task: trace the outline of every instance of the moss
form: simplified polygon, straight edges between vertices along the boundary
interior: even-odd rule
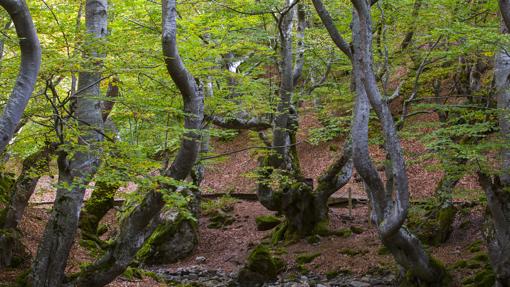
[[[225,195],[215,200],[205,200],[201,202],[201,210],[203,215],[208,216],[213,215],[217,210],[221,210],[225,212],[229,212],[233,211],[235,204],[237,200],[229,195]]]
[[[281,219],[273,215],[262,215],[264,216],[260,216],[256,217],[255,221],[256,221],[257,230],[262,231],[268,230],[272,229],[280,224],[282,221]]]
[[[26,287],[30,286],[29,281],[29,277],[31,270],[30,268],[26,270],[18,276],[16,278],[15,282],[15,286],[22,287]]]
[[[325,273],[327,279],[330,280],[340,275],[345,275],[343,276],[351,275],[353,274],[351,270],[343,268],[336,270],[329,271]]]
[[[356,226],[350,226],[350,230],[355,234],[360,234],[364,232],[364,229]]]
[[[297,267],[299,273],[303,275],[307,275],[309,272],[310,274],[310,270],[307,269],[304,265],[305,264],[299,264]]]
[[[477,254],[473,257],[473,261],[474,260],[481,262],[488,262],[489,258],[488,258],[487,254],[483,253],[479,253]]]
[[[351,236],[352,236],[353,233],[350,228],[343,228],[334,232],[335,235],[343,238],[347,238]]]
[[[312,233],[315,234],[322,236],[328,236],[332,234],[331,230],[329,228],[329,221],[327,220],[322,220],[315,225],[313,230]]]
[[[152,234],[146,241],[136,254],[136,260],[142,262],[148,260],[155,252],[158,246],[168,240],[167,235],[176,234],[183,223],[191,224],[192,227],[196,229],[198,224],[195,221],[188,219],[179,213],[174,221],[163,224],[159,224],[158,226]]]
[[[231,215],[224,211],[220,209],[216,209],[210,216],[210,224],[206,227],[214,229],[219,229],[224,227],[230,225],[235,222],[235,218]]]
[[[487,265],[486,267],[479,272],[472,276],[467,278],[462,282],[464,286],[469,286],[486,287],[490,287],[494,286],[496,279],[496,277],[491,268]]]
[[[455,270],[459,269],[466,268],[468,264],[466,260],[460,260],[458,261],[451,266],[450,269]]]
[[[429,256],[430,264],[432,268],[436,269],[439,273],[437,274],[434,282],[424,282],[418,279],[418,277],[409,270],[407,271],[405,276],[400,286],[424,286],[422,287],[431,286],[436,287],[451,286],[452,284],[452,278],[443,264],[432,256]]]
[[[390,250],[385,246],[381,246],[378,250],[378,255],[388,255],[390,254]]]
[[[273,231],[271,237],[271,242],[272,244],[276,244],[280,241],[284,240],[288,225],[286,221],[278,225]]]
[[[368,250],[357,250],[349,248],[345,248],[338,251],[341,254],[353,257],[359,255],[364,255],[368,253]]]
[[[472,253],[475,253],[481,251],[482,240],[477,240],[475,241],[469,245],[467,249]]]
[[[310,254],[305,254],[301,255],[296,258],[296,263],[301,264],[311,263],[312,261],[321,255],[321,253],[314,253]]]
[[[314,235],[308,236],[306,239],[306,241],[310,244],[315,244],[320,242],[321,238],[319,235],[315,234]]]
[[[253,249],[247,259],[245,268],[251,271],[261,275],[266,276],[270,278],[275,278],[285,267],[285,263],[279,258],[272,255],[268,247],[260,244]]]

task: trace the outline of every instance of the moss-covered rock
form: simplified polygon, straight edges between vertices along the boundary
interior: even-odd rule
[[[264,216],[260,216],[256,217],[255,221],[256,221],[257,230],[262,231],[268,230],[272,229],[280,224],[282,221],[281,219],[273,215],[262,215]]]
[[[210,222],[208,226],[208,228],[217,229],[219,229],[230,225],[235,222],[235,218],[230,214],[221,209],[216,209],[215,211],[211,212],[210,218]]]
[[[307,254],[299,255],[296,259],[296,263],[299,264],[303,264],[310,263],[315,260],[315,259],[321,255],[321,253],[310,253],[312,254]]]
[[[285,266],[284,261],[272,254],[270,249],[267,246],[260,244],[253,249],[248,257],[245,265],[238,274],[238,281],[241,286],[251,287],[252,286],[259,286],[264,283],[276,279],[278,274],[284,270]]]
[[[173,263],[190,255],[198,244],[198,236],[197,225],[195,221],[184,216],[178,211],[167,210],[161,213],[160,217],[162,222],[156,229],[143,246],[137,253],[137,260],[149,264],[166,264]]]

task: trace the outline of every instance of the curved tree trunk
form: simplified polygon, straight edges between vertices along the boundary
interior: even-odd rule
[[[100,95],[101,65],[97,60],[104,57],[103,51],[98,50],[97,42],[107,37],[107,9],[108,5],[106,0],[86,0],[86,22],[87,32],[94,42],[86,42],[84,56],[95,62],[95,72],[79,72],[78,91],[73,97],[73,105],[74,116],[77,121],[78,128],[82,134],[79,138],[78,144],[81,148],[70,158],[63,151],[59,155],[58,163],[59,169],[59,186],[51,217],[46,227],[43,238],[38,250],[37,256],[34,261],[29,279],[33,286],[60,286],[64,277],[65,268],[70,250],[74,240],[78,224],[85,189],[100,163],[100,144],[103,139],[103,123],[101,111]]]
[[[353,161],[356,169],[365,182],[367,194],[372,204],[373,213],[372,218],[376,222],[380,236],[383,242],[390,250],[399,264],[405,268],[418,283],[436,286],[444,286],[447,275],[444,269],[428,256],[418,240],[402,226],[407,214],[409,196],[404,161],[394,122],[387,105],[382,99],[377,87],[375,76],[372,67],[372,39],[370,5],[377,1],[353,0],[354,7],[352,28],[353,32],[353,50],[344,52],[353,62],[353,74],[356,92],[356,103],[352,130],[353,146]],[[384,184],[371,160],[368,149],[368,127],[371,104],[381,122],[385,138],[385,147],[388,154],[389,161],[387,173],[391,175],[392,183]],[[320,0],[313,0],[316,9],[334,42],[343,52],[348,46],[336,29],[331,18]]]
[[[3,152],[11,139],[34,89],[41,61],[41,48],[29,10],[24,0],[1,0],[0,5],[7,11],[14,23],[19,42],[21,53],[21,60],[19,73],[10,97],[0,118],[0,153]]]
[[[176,36],[177,31],[176,20],[176,0],[163,0],[162,5],[163,17],[162,26],[163,30],[162,43],[167,69],[174,82],[180,91],[184,102],[185,117],[184,126],[187,130],[183,137],[179,151],[171,166],[166,170],[162,171],[162,174],[176,180],[185,180],[190,173],[197,159],[200,148],[200,129],[203,118],[204,96],[202,89],[198,82],[187,70],[178,52]],[[121,222],[119,235],[105,255],[66,285],[88,287],[103,286],[112,281],[126,269],[150,235],[154,232],[160,221],[160,213],[165,203],[161,191],[154,190],[147,193],[141,204],[135,207],[125,219]],[[161,186],[169,192],[175,192],[178,187],[172,186]]]

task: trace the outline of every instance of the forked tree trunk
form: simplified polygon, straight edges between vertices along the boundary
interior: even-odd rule
[[[313,0],[315,7],[334,42],[353,62],[353,75],[355,83],[356,95],[355,113],[352,130],[353,144],[353,161],[356,169],[365,182],[367,194],[371,202],[373,213],[372,218],[376,222],[381,239],[392,253],[397,261],[409,274],[414,283],[436,286],[445,286],[447,277],[445,269],[441,266],[426,253],[419,240],[406,229],[402,225],[406,217],[409,201],[408,186],[404,160],[392,116],[386,103],[382,101],[376,82],[373,70],[370,5],[377,1],[353,0],[354,7],[352,28],[353,32],[353,50],[351,51],[348,45],[338,32],[324,6],[320,0]],[[370,104],[374,108],[382,126],[385,139],[385,147],[389,157],[388,172],[391,176],[392,184],[384,184],[370,158],[368,147],[368,127],[370,112]]]
[[[103,123],[101,111],[100,94],[101,69],[99,59],[104,57],[103,51],[98,50],[98,41],[103,41],[107,34],[107,10],[108,5],[106,0],[86,0],[86,24],[88,37],[85,43],[85,50],[84,57],[94,62],[94,72],[79,72],[78,91],[73,97],[73,108],[78,127],[81,133],[78,142],[79,148],[71,158],[62,151],[59,155],[58,163],[59,169],[59,186],[52,214],[47,225],[35,259],[33,263],[32,270],[29,280],[32,286],[61,286],[70,250],[73,244],[78,224],[80,212],[86,187],[96,171],[100,161],[100,145],[103,139]]]
[[[279,99],[276,116],[273,125],[273,140],[271,146],[271,152],[262,162],[257,194],[260,202],[269,210],[281,212],[286,217],[286,221],[278,228],[273,239],[278,240],[293,240],[317,233],[322,234],[328,232],[328,207],[327,202],[329,197],[348,182],[352,174],[351,148],[349,144],[344,148],[343,155],[334,162],[319,180],[319,186],[314,189],[312,180],[302,177],[297,150],[296,134],[298,127],[298,115],[294,104],[298,101],[294,95],[295,88],[302,74],[304,62],[304,33],[306,26],[305,3],[293,1],[286,1],[287,6],[280,16],[279,23],[280,53],[280,80]],[[297,42],[295,62],[293,56],[294,52],[293,43],[293,23],[297,15],[296,44]]]
[[[162,4],[163,20],[162,26],[163,34],[162,39],[163,51],[168,72],[181,93],[183,99],[185,115],[184,126],[187,131],[183,136],[180,148],[171,166],[166,170],[162,171],[162,174],[176,180],[185,180],[190,173],[197,159],[200,148],[200,129],[203,118],[204,96],[202,89],[198,82],[187,70],[178,52],[176,36],[177,31],[176,20],[176,0],[164,0]],[[69,282],[67,286],[80,286],[87,287],[104,286],[112,281],[125,270],[135,257],[137,253],[154,231],[160,221],[160,212],[165,204],[161,191],[153,190],[146,194],[141,204],[135,207],[120,224],[120,231],[115,241],[104,256]],[[173,186],[160,186],[168,192],[175,192],[177,187]]]

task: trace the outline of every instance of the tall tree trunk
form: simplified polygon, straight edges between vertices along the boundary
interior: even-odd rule
[[[490,261],[496,276],[496,287],[510,286],[510,193],[507,191],[510,186],[510,149],[506,148],[510,140],[510,122],[508,119],[508,113],[510,109],[510,57],[505,49],[496,53],[495,60],[495,69],[494,74],[497,97],[497,104],[499,111],[499,121],[500,133],[505,145],[501,152],[501,175],[491,176],[482,171],[478,172],[479,182],[485,191],[487,198],[487,207],[489,216],[484,233],[488,247]],[[502,21],[501,30],[503,34],[508,34],[510,30],[510,2],[507,0],[499,0],[499,4]]]
[[[86,187],[96,171],[100,161],[100,145],[103,139],[103,123],[101,111],[101,103],[98,99],[100,95],[101,67],[99,60],[104,57],[104,52],[98,49],[98,41],[103,42],[107,35],[107,14],[108,4],[106,0],[86,0],[86,24],[88,37],[86,39],[84,57],[93,62],[95,71],[89,72],[80,72],[78,82],[78,91],[73,97],[73,110],[76,121],[81,134],[78,141],[78,149],[70,159],[63,151],[59,155],[58,163],[59,169],[59,186],[51,217],[48,222],[33,265],[30,279],[32,286],[61,286],[70,249],[73,244],[78,224],[80,212]]]
[[[11,139],[34,89],[41,61],[41,48],[29,10],[24,0],[1,0],[0,4],[8,13],[14,24],[19,41],[21,53],[21,60],[19,73],[14,87],[0,118],[0,154],[3,152]]]
[[[120,186],[120,183],[107,181],[97,180],[95,184],[95,187],[88,201],[86,201],[80,215],[79,228],[80,228],[82,237],[87,240],[95,241],[99,244],[103,244],[99,238],[98,229],[99,223],[109,210],[114,207],[115,202],[114,198],[117,190]],[[102,109],[101,113],[104,126],[104,132],[114,138],[117,131],[114,123],[109,117],[115,103],[114,99],[119,96],[119,90],[118,83],[119,79],[115,75],[110,82],[106,94],[106,100],[101,103]]]
[[[353,32],[353,67],[356,91],[357,92],[353,131],[353,159],[356,169],[365,182],[367,193],[373,208],[373,217],[377,225],[378,231],[383,243],[392,253],[397,261],[408,273],[408,280],[414,281],[415,284],[426,284],[432,286],[445,286],[447,275],[445,269],[438,264],[426,253],[419,240],[403,226],[409,205],[408,183],[404,160],[393,119],[386,102],[383,101],[377,86],[375,75],[372,69],[373,63],[370,5],[364,0],[352,0],[354,7],[352,28]],[[368,124],[371,104],[382,126],[385,142],[385,147],[389,158],[388,173],[392,181],[391,184],[384,184],[371,160],[368,149]]]
[[[183,99],[185,115],[184,126],[187,131],[183,136],[180,148],[172,164],[167,170],[163,170],[162,174],[176,180],[185,180],[196,161],[200,150],[200,129],[203,118],[204,96],[202,89],[197,80],[187,70],[178,52],[176,36],[177,31],[176,20],[176,0],[163,0],[162,5],[163,17],[162,26],[163,34],[162,39],[163,51],[168,72],[181,93]],[[104,256],[70,282],[68,286],[79,286],[88,287],[103,286],[112,281],[126,269],[149,236],[153,233],[160,220],[160,213],[165,203],[162,192],[153,190],[146,194],[141,204],[135,207],[125,219],[121,222],[119,235]],[[160,186],[168,192],[175,192],[178,187],[172,186]]]

